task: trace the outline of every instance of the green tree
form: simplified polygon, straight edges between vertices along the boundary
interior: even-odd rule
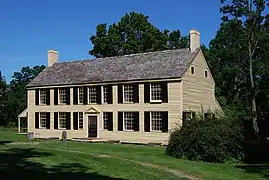
[[[6,121],[5,111],[7,103],[7,85],[3,76],[2,75],[1,70],[0,72],[0,126],[5,125],[6,125],[7,122]]]
[[[90,39],[93,45],[93,49],[88,53],[96,57],[107,57],[138,53],[170,49],[181,48],[188,47],[188,38],[181,35],[180,31],[178,30],[170,32],[169,30],[162,31],[158,29],[149,22],[149,17],[144,15],[140,13],[131,12],[120,19],[120,21],[111,25],[107,28],[107,24],[101,24],[97,25],[96,30],[96,34],[90,37]]]

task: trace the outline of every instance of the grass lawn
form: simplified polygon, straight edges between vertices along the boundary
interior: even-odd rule
[[[40,180],[47,179],[51,180],[56,179],[74,180],[75,179],[102,179],[106,180],[115,179],[150,179],[199,179],[234,180],[238,179],[251,180],[257,180],[268,179],[269,176],[266,177],[256,172],[257,168],[252,168],[244,169],[247,165],[239,167],[235,164],[217,164],[189,161],[166,156],[164,147],[154,147],[134,145],[95,143],[69,142],[65,145],[58,141],[42,141],[38,144],[24,144],[26,137],[23,135],[18,135],[14,132],[8,131],[0,131],[0,179],[27,179],[29,180],[36,179]],[[16,141],[17,143],[10,143]]]

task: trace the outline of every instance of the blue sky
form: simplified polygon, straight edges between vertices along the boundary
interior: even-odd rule
[[[211,39],[215,36],[220,24],[220,0],[165,0],[101,0],[97,1],[83,0],[45,0],[41,1],[33,0],[1,0],[0,7],[0,60],[1,62],[0,69],[9,81],[14,71],[20,71],[22,66],[47,65],[47,49],[57,49],[59,53],[60,62],[72,60],[79,60],[93,58],[87,53],[92,47],[89,37],[94,34],[96,25],[102,23],[106,23],[110,24],[119,20],[127,12],[134,11],[143,13],[148,16],[151,23],[160,29],[167,29],[171,30],[178,29],[186,36],[191,28],[198,29],[201,33],[201,41],[207,45]]]

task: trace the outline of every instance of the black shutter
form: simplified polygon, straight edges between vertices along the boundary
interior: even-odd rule
[[[140,84],[137,83],[133,84],[133,86],[134,92],[133,90],[134,96],[134,103],[139,103],[139,85]]]
[[[162,102],[164,103],[168,103],[168,95],[167,86],[167,82],[162,82],[161,85],[161,92]]]
[[[39,89],[36,89],[35,92],[35,105],[39,105]]]
[[[46,129],[50,129],[50,112],[47,112],[46,115]]]
[[[66,88],[66,104],[69,105],[70,105],[70,88]]]
[[[76,105],[78,104],[78,88],[77,87],[73,87],[73,104]]]
[[[169,112],[166,111],[162,112],[162,132],[168,132],[168,113]]]
[[[183,111],[182,120],[182,125],[185,125],[186,123],[187,117],[187,113]]]
[[[50,105],[50,89],[46,89],[46,105]]]
[[[113,85],[107,85],[108,95],[108,104],[113,104]]]
[[[58,105],[58,88],[54,88],[54,105]]]
[[[66,112],[66,129],[69,130],[71,129],[71,113],[70,112]]]
[[[144,114],[144,131],[146,132],[150,132],[150,112],[149,111],[145,111]]]
[[[88,87],[84,86],[86,87],[83,87],[83,103],[84,105],[88,104]]]
[[[74,130],[78,130],[78,112],[73,112],[73,128]]]
[[[118,131],[123,131],[123,112],[118,112]]]
[[[150,101],[150,84],[147,82],[145,82],[144,85],[144,103],[149,103]]]
[[[139,131],[140,127],[139,129],[139,112],[134,112],[134,131]]]
[[[118,101],[119,105],[121,103],[123,103],[123,92],[122,85],[118,85]]]
[[[35,112],[35,128],[38,129],[39,129],[39,113],[37,112]]]
[[[96,103],[98,104],[102,104],[102,101],[101,103],[102,97],[101,99],[102,95],[101,90],[101,86],[96,86]]]
[[[54,112],[54,129],[58,129],[58,112]]]
[[[108,114],[108,131],[113,131],[113,112],[107,112]]]

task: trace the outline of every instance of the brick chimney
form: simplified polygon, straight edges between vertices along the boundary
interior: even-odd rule
[[[54,50],[48,50],[48,67],[51,67],[53,64],[58,63],[58,58],[59,54],[58,51]]]
[[[197,49],[200,48],[200,32],[196,30],[192,29],[191,31],[190,29],[190,51],[193,52]]]

